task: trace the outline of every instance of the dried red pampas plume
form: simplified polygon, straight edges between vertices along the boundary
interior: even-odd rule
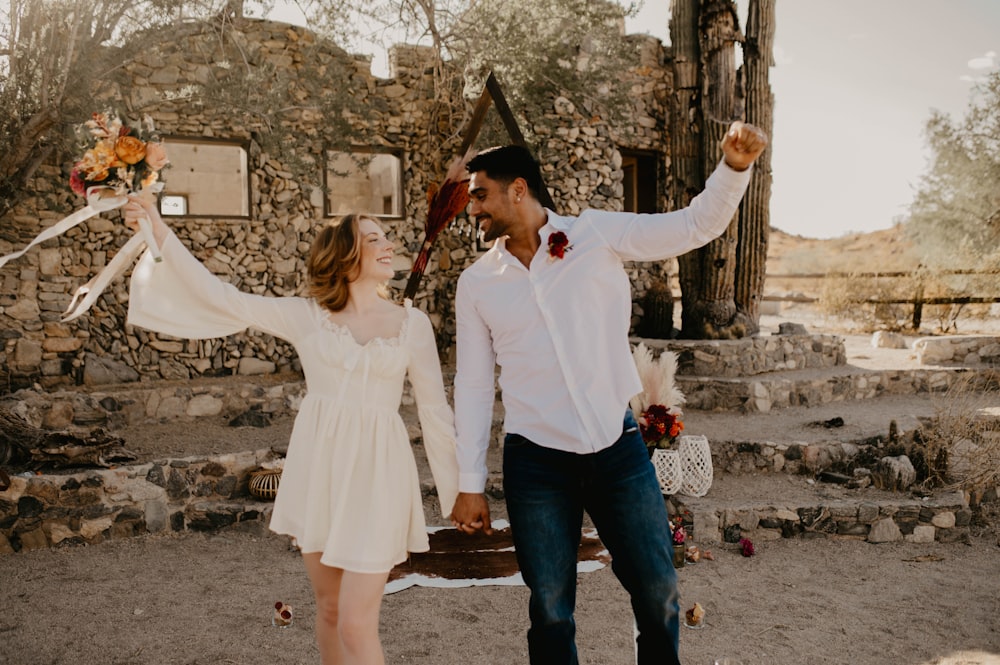
[[[413,267],[404,292],[404,298],[414,299],[421,278],[426,268],[432,246],[437,236],[469,203],[468,182],[469,178],[465,166],[472,153],[455,159],[450,166],[444,180],[440,185],[433,183],[428,187],[428,214],[425,226],[425,238]]]

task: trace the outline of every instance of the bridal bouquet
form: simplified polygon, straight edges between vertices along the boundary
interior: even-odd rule
[[[654,360],[650,349],[641,343],[633,350],[633,356],[644,390],[632,399],[630,405],[637,417],[641,433],[648,449],[661,448],[672,448],[684,427],[681,418],[682,412],[679,407],[685,400],[683,393],[674,385],[674,378],[677,367],[676,355],[668,351],[662,351],[658,359]]]
[[[121,196],[152,188],[159,179],[159,171],[168,164],[166,152],[155,131],[152,120],[147,115],[141,123],[131,126],[124,123],[121,118],[108,112],[92,114],[92,118],[76,129],[84,151],[82,157],[74,166],[70,175],[70,187],[77,193],[83,195],[94,188],[107,188],[117,195]]]
[[[154,197],[162,188],[158,173],[169,163],[164,147],[155,133],[152,121],[148,116],[141,124],[127,125],[117,114],[110,112],[93,113],[92,118],[76,129],[81,143],[82,157],[75,162],[70,174],[69,183],[73,191],[86,197],[86,206],[42,231],[22,250],[0,257],[0,268],[41,242],[56,237],[92,217],[125,206],[131,193]],[[144,245],[149,248],[155,261],[161,261],[148,219],[140,219],[140,235],[134,236],[114,257],[103,270],[86,284],[77,289],[63,317],[63,322],[75,319],[87,311],[106,286],[138,256]]]

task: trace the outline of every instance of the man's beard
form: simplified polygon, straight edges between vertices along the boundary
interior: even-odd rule
[[[490,216],[488,228],[483,228],[480,224],[479,232],[482,243],[489,243],[504,235],[507,235],[505,227],[503,224],[498,224],[496,219]]]

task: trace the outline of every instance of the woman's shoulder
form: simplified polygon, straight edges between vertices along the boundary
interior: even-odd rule
[[[433,327],[429,315],[418,307],[414,305],[411,300],[407,299],[401,306],[405,311],[407,324],[409,326],[424,330],[431,330],[433,333]]]
[[[394,304],[395,307],[398,307],[405,311],[405,315],[409,318],[420,318],[429,320],[428,315],[418,307],[414,305],[411,299],[407,297],[401,305],[397,304]]]

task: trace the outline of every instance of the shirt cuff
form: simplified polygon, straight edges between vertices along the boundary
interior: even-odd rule
[[[463,493],[478,494],[484,493],[487,475],[483,473],[459,473],[459,492]]]
[[[754,166],[752,165],[743,171],[737,171],[725,163],[725,159],[721,158],[716,168],[710,176],[708,180],[716,185],[721,187],[723,191],[731,192],[742,198],[749,183]],[[708,186],[708,182],[706,182],[706,190]]]
[[[718,165],[722,169],[731,174],[741,177],[749,177],[749,174],[754,170],[755,163],[753,163],[747,168],[741,171],[739,171],[729,166],[724,157],[722,157]]]

